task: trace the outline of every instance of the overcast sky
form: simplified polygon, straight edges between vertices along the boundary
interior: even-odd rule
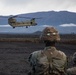
[[[76,12],[76,0],[0,0],[0,15],[13,15],[27,13],[37,12],[44,11],[53,11],[51,10],[58,11],[65,11],[63,10],[67,11]]]

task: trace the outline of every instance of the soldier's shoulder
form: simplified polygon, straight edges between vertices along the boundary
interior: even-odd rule
[[[37,50],[39,51],[35,51],[30,54],[30,55],[32,58],[36,58],[41,55],[42,50]]]
[[[76,67],[71,67],[73,68],[69,68],[66,70],[76,70]]]
[[[35,51],[30,54],[35,55],[42,53],[41,52],[43,51],[41,50],[37,50],[39,51]]]
[[[62,55],[66,56],[66,54],[62,51],[59,50],[58,52]]]
[[[73,68],[68,68],[67,71],[67,73],[71,74],[75,74],[76,75],[76,67],[71,67]]]
[[[65,53],[59,50],[58,52],[58,56],[63,59],[66,60],[67,60],[67,57]]]

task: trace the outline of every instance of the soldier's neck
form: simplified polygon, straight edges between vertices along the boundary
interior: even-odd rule
[[[55,47],[55,42],[46,42],[45,45],[47,47],[52,46],[50,47]]]

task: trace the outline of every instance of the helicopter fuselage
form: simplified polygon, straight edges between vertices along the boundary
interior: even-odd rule
[[[8,22],[13,28],[17,27],[21,27],[26,26],[27,29],[29,25],[30,26],[34,26],[38,24],[37,23],[36,24],[35,19],[31,19],[30,21],[18,22],[15,20],[17,19],[9,18]]]

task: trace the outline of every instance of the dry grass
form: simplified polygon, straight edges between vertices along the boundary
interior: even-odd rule
[[[42,42],[42,40],[41,42],[39,38],[0,38],[0,42],[31,42],[38,43]],[[62,39],[59,43],[67,44],[76,45],[76,39],[67,39],[69,40],[65,39]]]
[[[22,34],[20,35],[16,34],[18,35],[14,34],[5,35],[7,34],[4,35],[3,33],[1,36],[0,34],[0,42],[31,42],[38,43],[43,41],[40,41],[39,36],[41,35],[33,35],[31,34],[32,35],[29,34],[25,35],[27,34]],[[60,34],[61,40],[59,43],[67,44],[76,45],[76,34],[62,34],[61,36]]]
[[[66,40],[61,40],[60,43],[67,44],[76,45],[76,39],[68,39],[70,40],[64,39]]]
[[[39,42],[39,39],[37,38],[0,38],[0,42]]]

